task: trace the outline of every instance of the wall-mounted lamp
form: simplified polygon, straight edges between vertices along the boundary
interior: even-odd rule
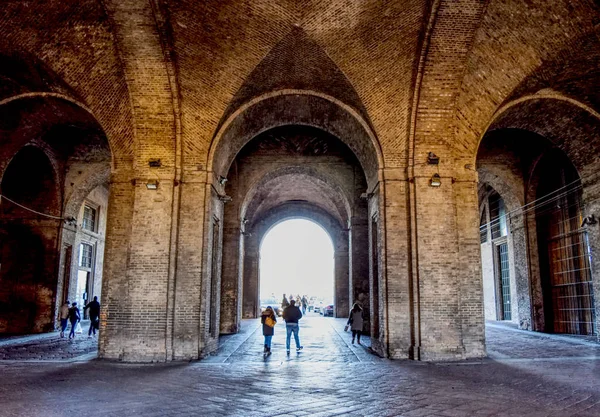
[[[157,168],[161,167],[161,159],[150,159],[148,162],[149,167],[153,168]]]
[[[225,177],[220,175],[218,181],[220,185],[223,185],[229,180]]]
[[[428,163],[429,164],[434,165],[438,165],[440,160],[439,157],[432,152],[429,152],[427,159]]]
[[[361,199],[363,200],[367,200],[371,199],[374,195],[374,193],[362,193],[360,196]]]
[[[147,189],[150,190],[157,190],[158,188],[158,180],[148,180],[146,184]]]
[[[441,185],[441,179],[438,173],[435,174],[434,173],[430,180],[430,186],[433,187],[440,187]]]
[[[594,225],[598,223],[598,221],[593,213],[592,215],[586,216],[583,220],[581,226],[582,227],[586,226],[587,225]]]
[[[77,220],[73,216],[69,216],[65,218],[64,219],[65,223],[71,226],[73,226],[77,227]]]

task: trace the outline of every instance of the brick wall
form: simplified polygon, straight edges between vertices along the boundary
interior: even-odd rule
[[[110,191],[103,277],[100,357],[136,361],[194,359],[216,348],[217,337],[209,334],[211,320],[223,318],[223,330],[235,331],[241,311],[239,271],[249,278],[256,265],[235,255],[240,245],[239,226],[247,211],[258,219],[269,210],[292,199],[305,198],[351,227],[348,295],[369,305],[374,347],[380,354],[394,358],[459,359],[484,355],[483,311],[476,163],[507,189],[497,190],[522,205],[535,194],[529,177],[539,143],[523,146],[516,160],[510,152],[478,154],[482,139],[496,131],[519,129],[534,133],[563,151],[581,175],[585,214],[596,214],[598,207],[599,126],[598,105],[598,6],[590,0],[527,1],[509,0],[314,2],[302,5],[265,0],[218,2],[149,2],[141,0],[54,2],[11,2],[0,11],[1,103],[0,173],[20,148],[58,125],[73,125],[105,136],[111,159]],[[345,143],[357,160],[350,166],[339,159],[320,160],[316,155],[290,160],[279,154],[238,165],[248,174],[243,180],[269,179],[244,202],[249,186],[234,192],[233,163],[241,149],[264,131],[291,124],[311,126],[328,132]],[[544,328],[536,255],[525,258],[518,253],[536,253],[535,219],[527,214],[511,231],[520,326],[527,327],[528,309],[534,329]],[[82,159],[82,176],[63,170],[64,159],[54,158],[66,213],[76,211],[94,183],[108,177],[108,159]],[[54,251],[46,260],[53,284],[63,267]],[[219,176],[229,177],[228,192],[233,200],[224,207]],[[587,228],[593,253],[600,250],[598,227]],[[245,238],[245,254],[256,253],[258,242]],[[215,284],[228,296],[214,307]],[[441,157],[439,166],[426,164],[429,151]],[[441,188],[430,187],[429,180],[434,173],[441,175]],[[54,284],[40,296],[51,300],[57,288]],[[596,300],[600,300],[598,274],[594,275]],[[292,161],[299,169],[276,171]],[[145,184],[158,180],[158,190],[148,190]],[[161,167],[151,168],[148,162],[160,159]],[[64,238],[73,239],[73,230],[65,229]],[[367,191],[368,207],[358,197]],[[256,311],[249,300],[244,311]],[[52,153],[60,141],[48,147]]]

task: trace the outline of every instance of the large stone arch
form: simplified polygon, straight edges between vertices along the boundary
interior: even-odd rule
[[[270,172],[253,185],[245,197],[241,207],[240,218],[249,220],[251,223],[259,213],[264,210],[259,206],[268,198],[268,194],[272,191],[276,183],[281,183],[285,188],[286,178],[292,178],[296,179],[301,178],[302,182],[313,184],[316,189],[320,191],[324,201],[312,201],[312,203],[321,206],[326,205],[340,223],[347,224],[352,215],[351,211],[350,202],[351,197],[347,195],[335,181],[327,177],[325,173],[310,167],[304,166],[289,166]],[[292,197],[290,200],[298,200]]]
[[[25,145],[33,140],[43,138],[55,126],[67,126],[88,131],[93,135],[101,137],[106,143],[110,156],[109,164],[112,170],[115,165],[115,154],[112,149],[118,148],[105,133],[105,131],[96,118],[92,111],[84,104],[64,94],[49,92],[34,92],[12,96],[0,101],[0,123],[4,131],[5,141],[0,152],[0,174],[14,154]]]
[[[600,115],[590,104],[548,87],[528,95],[525,87],[528,83],[524,82],[520,91],[527,93],[509,100],[497,109],[488,123],[479,141],[477,163],[481,182],[489,177],[489,168],[481,168],[479,158],[484,143],[496,138],[512,146],[519,158],[518,172],[508,173],[510,164],[505,162],[504,167],[495,170],[509,180],[511,176],[519,180],[511,182],[511,188],[517,192],[521,205],[511,213],[511,223],[514,233],[510,236],[515,247],[517,283],[522,282],[518,296],[519,315],[528,319],[519,323],[521,327],[543,331],[548,327],[544,317],[549,300],[544,300],[541,281],[544,275],[541,254],[545,243],[538,239],[538,226],[535,208],[539,203],[536,191],[546,180],[539,175],[537,167],[547,154],[560,151],[576,169],[581,179],[583,210],[583,216],[598,210],[597,171],[600,147]],[[586,227],[592,254],[599,250],[597,228]],[[593,276],[594,292],[598,298],[598,276]],[[592,271],[597,269],[597,257],[593,257]],[[530,82],[529,88],[536,83]]]
[[[346,314],[350,301],[360,296],[365,303],[369,303],[368,272],[368,237],[367,204],[361,195],[366,196],[368,187],[360,162],[352,151],[343,141],[320,128],[300,125],[288,125],[271,129],[258,135],[238,152],[228,174],[229,180],[223,189],[233,201],[226,204],[224,212],[223,260],[221,292],[221,332],[228,333],[238,331],[240,317],[255,317],[257,300],[255,295],[242,306],[242,298],[247,301],[247,282],[253,282],[252,288],[258,288],[257,260],[259,242],[248,231],[269,212],[279,206],[289,204],[309,204],[333,217],[346,231],[346,243],[343,250],[338,250],[337,299],[341,300],[337,305],[338,314]],[[349,256],[350,238],[354,253]]]
[[[37,333],[52,330],[54,321],[54,301],[57,285],[56,269],[58,257],[56,251],[60,236],[62,204],[62,196],[59,175],[51,158],[43,147],[30,144],[19,150],[11,160],[3,174],[0,187],[2,195],[0,202],[0,228],[3,238],[0,242],[0,250],[2,258],[0,302],[4,307],[0,313],[0,333]]]
[[[303,125],[317,127],[339,138],[355,153],[363,168],[370,188],[374,188],[380,178],[383,162],[382,154],[375,135],[364,118],[354,109],[333,97],[315,91],[299,90],[280,90],[263,95],[246,103],[233,112],[221,126],[213,139],[209,155],[208,170],[217,176],[225,174],[240,149],[258,134],[278,126],[293,125]]]
[[[338,218],[320,207],[310,202],[291,201],[270,209],[245,228],[246,237],[246,252],[243,281],[243,307],[242,311],[243,317],[255,317],[260,313],[259,309],[260,303],[258,297],[259,282],[258,257],[262,242],[267,233],[278,224],[287,220],[300,218],[315,222],[327,232],[334,246],[334,291],[335,314],[339,317],[345,316],[349,310],[349,305],[351,294],[349,275],[349,230]]]

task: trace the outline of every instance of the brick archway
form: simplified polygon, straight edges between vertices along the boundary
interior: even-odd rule
[[[243,292],[243,305],[242,314],[243,318],[256,317],[259,313],[259,303],[260,273],[258,267],[258,263],[260,248],[264,238],[277,225],[287,220],[296,219],[305,219],[315,223],[325,230],[334,245],[334,295],[335,315],[339,317],[345,316],[349,310],[352,294],[351,286],[349,248],[350,230],[333,215],[313,204],[306,202],[289,202],[273,208],[256,220],[247,228],[244,261]]]

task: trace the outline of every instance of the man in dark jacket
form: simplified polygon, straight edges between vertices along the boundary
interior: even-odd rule
[[[286,346],[288,356],[290,351],[290,343],[291,335],[293,332],[296,346],[296,351],[298,352],[304,348],[300,345],[299,334],[299,326],[298,322],[302,317],[302,313],[299,308],[295,306],[295,300],[291,300],[289,306],[283,310],[283,318],[286,323]]]
[[[84,311],[89,308],[90,326],[88,332],[88,337],[91,337],[93,331],[94,337],[96,334],[96,329],[98,329],[99,320],[100,306],[97,296],[94,296],[93,300],[84,307]]]

